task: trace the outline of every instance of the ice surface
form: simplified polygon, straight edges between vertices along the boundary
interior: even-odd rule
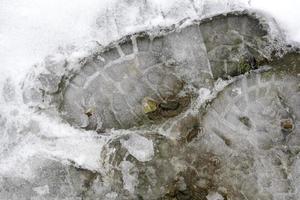
[[[0,199],[78,199],[87,198],[117,199],[118,194],[102,178],[92,173],[99,173],[103,172],[101,149],[113,135],[121,133],[113,130],[105,133],[101,137],[92,131],[84,131],[74,128],[63,122],[54,115],[45,115],[27,108],[22,102],[21,86],[24,79],[33,64],[40,62],[43,58],[50,54],[57,53],[52,57],[48,57],[47,63],[56,63],[54,68],[49,67],[48,71],[54,71],[58,76],[62,75],[65,56],[75,63],[84,55],[89,54],[89,50],[105,45],[127,34],[159,26],[168,26],[188,18],[197,19],[222,12],[250,7],[261,9],[273,15],[284,30],[290,40],[300,42],[299,9],[300,5],[297,0],[280,1],[256,0],[249,1],[197,0],[153,0],[147,1],[129,0],[115,1],[77,0],[73,1],[61,0],[44,1],[32,0],[1,0],[0,5],[0,56],[1,60],[0,71],[0,84],[1,88],[0,111]],[[131,192],[135,191],[136,187],[140,187],[136,179],[137,171],[145,169],[134,161],[149,162],[157,155],[156,143],[157,139],[136,135],[122,140],[123,146],[134,159],[129,161],[124,161],[120,164],[123,184],[125,189]],[[266,152],[261,154],[256,164],[266,166],[260,173],[261,177],[271,172],[263,170],[271,166],[271,162],[278,163],[274,172],[281,177],[286,165],[291,172],[287,179],[274,181],[270,187],[268,180],[262,178],[261,183],[272,191],[286,192],[285,187],[286,182],[295,181],[294,187],[300,191],[299,184],[299,160],[293,157],[288,157],[283,146],[271,148],[279,148],[284,152],[279,155],[270,150],[270,157],[275,157],[279,160],[262,161],[269,156]],[[174,148],[170,150],[167,142],[159,148],[159,162],[150,164],[155,167],[159,166],[170,172],[163,172],[168,177],[186,167],[184,158],[180,163],[174,158],[176,166],[174,172],[169,163],[164,163],[165,156],[180,149]],[[203,103],[217,96],[217,92],[223,90],[232,80],[226,81],[220,80],[215,85],[215,92],[205,88],[200,89],[196,108],[200,108]],[[263,127],[260,121],[250,122],[245,118],[241,118],[243,123],[237,122],[237,118],[223,117],[232,123],[238,123],[241,130],[248,129],[251,123],[266,132],[274,127]],[[299,144],[299,138],[295,136],[290,143],[291,151],[296,152]],[[263,109],[266,115],[272,116],[280,102],[274,101],[272,109]],[[57,88],[52,85],[55,80],[46,78],[42,80],[50,83],[46,89],[50,92],[56,92]],[[250,142],[262,148],[270,148],[259,140],[255,141],[249,137]],[[243,88],[239,86],[232,89],[232,94],[239,96],[243,93]],[[206,199],[218,199],[220,195],[214,191],[210,191]],[[149,169],[143,179],[152,181],[151,176],[156,177],[154,172]],[[200,133],[188,132],[186,141],[192,140]],[[299,107],[299,101],[295,98],[291,98],[290,103]],[[259,135],[267,144],[271,144],[268,137],[264,135]],[[193,120],[187,120],[194,128],[200,125]],[[167,135],[171,132],[178,137],[174,130],[179,128],[165,130],[162,126]],[[257,183],[250,180],[249,185],[245,184],[241,187],[246,188]],[[214,135],[222,146],[224,138]],[[294,163],[289,163],[288,159],[295,159]],[[157,185],[146,181],[145,185]],[[142,191],[147,191],[147,188],[137,188]],[[299,193],[295,193],[294,198],[299,197]],[[172,122],[166,121],[166,127]],[[234,157],[234,151],[228,151]],[[300,113],[295,113],[298,120]],[[93,189],[86,191],[86,186]],[[295,129],[300,130],[297,123]],[[156,189],[157,194],[162,191]],[[137,164],[140,168],[134,169]],[[292,193],[293,188],[287,191]],[[221,103],[218,108],[223,108]],[[246,166],[241,163],[241,168]],[[193,148],[191,152],[197,152]],[[278,194],[279,199],[283,197]]]

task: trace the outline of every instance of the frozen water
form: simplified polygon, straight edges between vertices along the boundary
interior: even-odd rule
[[[56,93],[61,86],[60,79],[66,72],[66,61],[72,64],[68,72],[77,73],[83,58],[106,45],[128,34],[150,29],[156,35],[159,31],[158,26],[165,27],[179,23],[179,29],[189,26],[193,19],[202,19],[218,13],[252,7],[266,11],[274,16],[284,30],[289,40],[300,42],[299,33],[299,3],[295,0],[272,2],[268,1],[178,0],[173,1],[163,0],[140,1],[136,0],[113,1],[79,0],[74,1],[2,0],[0,4],[0,56],[1,60],[0,75],[1,94],[0,107],[0,199],[133,199],[135,194],[145,198],[155,197],[178,198],[224,199],[224,196],[241,199],[272,199],[272,192],[279,199],[288,198],[296,200],[299,196],[299,169],[297,156],[299,141],[299,96],[295,89],[299,83],[299,76],[294,79],[284,78],[284,82],[280,82],[285,75],[275,77],[278,84],[261,83],[262,77],[247,77],[242,81],[233,79],[225,80],[220,79],[216,82],[193,83],[199,87],[184,88],[199,95],[190,104],[191,109],[181,110],[163,120],[159,119],[160,127],[142,126],[137,130],[127,130],[101,129],[101,136],[93,131],[80,130],[71,126],[58,117],[55,109],[46,110],[40,102],[45,96],[38,93],[29,93],[28,103],[32,106],[40,105],[38,110],[29,109],[23,103],[22,84],[27,74],[43,74],[37,83],[25,82],[35,88],[41,88],[51,94]],[[202,105],[216,98],[211,105],[212,110],[219,110],[220,116],[209,120],[209,114],[205,116],[203,124],[196,115],[202,116],[206,109]],[[276,88],[283,94],[271,99],[276,94],[270,93],[270,99],[262,99],[256,103],[243,104],[241,96],[250,102],[254,101],[268,89]],[[231,186],[226,181],[232,177],[245,175],[247,182]],[[176,51],[180,46],[169,46],[178,60],[187,58],[186,51]],[[197,73],[185,74],[183,69],[179,73],[186,80],[197,80]],[[86,83],[88,89],[97,75],[88,67],[84,72],[94,74]],[[122,80],[119,76],[122,65],[115,70],[108,71],[115,79]],[[222,58],[226,57],[226,51],[216,50],[210,51],[210,59],[225,52]],[[121,46],[124,55],[128,55],[134,53],[128,45]],[[237,98],[236,105],[227,106],[226,98]],[[141,55],[142,62],[155,63],[157,60]],[[89,123],[86,116],[80,119],[81,127],[86,127]],[[137,47],[143,51],[149,47],[142,40]],[[122,82],[115,86],[122,91],[128,82]],[[164,106],[168,108],[177,107],[173,102],[167,102]],[[110,82],[103,79],[105,89],[110,90]],[[257,154],[249,158],[246,147]],[[44,61],[32,71],[32,65],[41,61],[46,56]],[[165,80],[167,86],[174,86],[175,81]],[[112,121],[112,115],[107,111],[104,117]],[[135,121],[127,114],[121,119]],[[297,64],[292,68],[291,64],[286,68],[297,71]],[[191,59],[189,64],[196,64],[200,61]],[[102,121],[92,122],[102,128]],[[196,142],[203,135],[203,145]],[[204,163],[197,163],[197,160],[209,164],[208,172]],[[145,94],[135,93],[136,100]],[[131,85],[140,86],[138,82],[132,80]],[[246,110],[242,116],[237,107]],[[170,36],[169,43],[174,45],[174,39]],[[117,98],[116,105],[120,105],[123,101]],[[211,141],[210,132],[214,142],[211,146],[207,146]],[[224,147],[224,152],[217,151],[218,147]],[[75,82],[79,84],[83,81],[78,77]],[[161,136],[175,136],[176,140]],[[110,54],[107,58],[111,59],[117,54]],[[239,37],[236,32],[232,32],[231,36]],[[292,87],[285,88],[285,83],[289,83]],[[146,90],[137,86],[136,91]],[[192,38],[187,35],[186,44]],[[73,94],[75,98],[79,98],[81,94]],[[172,64],[172,60],[167,60],[166,64]],[[249,91],[245,92],[245,86],[249,86]],[[260,109],[261,113],[256,113],[252,111]],[[185,94],[178,90],[178,96]],[[241,194],[238,190],[250,192]],[[190,147],[181,144],[191,143]],[[88,116],[91,110],[85,110]],[[217,174],[212,179],[210,174]],[[220,179],[217,186],[215,179]],[[219,128],[211,130],[211,126]],[[239,129],[231,131],[231,127]],[[194,184],[196,189],[189,187]],[[220,126],[225,121],[225,127]],[[194,180],[200,176],[201,180]]]

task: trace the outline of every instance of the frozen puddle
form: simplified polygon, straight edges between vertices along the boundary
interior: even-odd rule
[[[239,200],[300,199],[300,171],[299,167],[300,135],[300,59],[298,47],[288,43],[274,20],[258,12],[250,11],[221,12],[226,14],[214,15],[197,20],[188,19],[171,26],[160,27],[126,35],[104,46],[98,44],[84,48],[64,49],[45,58],[43,62],[30,69],[20,87],[9,79],[4,84],[0,118],[1,135],[0,158],[0,199],[160,199]],[[210,14],[209,7],[203,6],[203,10]],[[192,10],[199,14],[199,8],[194,6]],[[119,19],[120,24],[126,22]]]

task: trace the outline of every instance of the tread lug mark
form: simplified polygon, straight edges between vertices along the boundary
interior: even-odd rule
[[[123,41],[118,45],[121,47],[122,51],[125,55],[128,55],[133,54],[133,47],[132,42],[131,40],[127,38],[127,39]]]
[[[146,53],[144,52],[142,53],[138,53],[136,57],[138,61],[139,65],[139,68],[143,71],[148,69],[149,67],[159,64],[160,60],[159,61],[159,56],[149,52]]]
[[[113,64],[107,68],[106,67],[105,71],[112,80],[119,82],[123,80],[124,78],[135,77],[139,74],[140,74],[139,70],[134,61],[135,60],[127,60],[117,63]]]
[[[171,59],[179,63],[180,67],[175,69],[182,75],[180,76],[186,77],[193,78],[192,81],[196,81],[200,75],[201,71],[205,71],[210,72],[209,65],[207,57],[207,53],[204,45],[202,35],[199,29],[198,23],[193,25],[189,26],[165,36],[164,41],[164,45],[162,53],[166,59]]]
[[[141,36],[137,36],[136,39],[137,47],[139,52],[144,51],[148,51],[150,46],[150,40],[149,35],[145,34]]]
[[[153,38],[152,43],[151,50],[154,52],[160,53],[162,50],[164,46],[164,41],[162,35],[161,37],[157,37]]]
[[[120,55],[116,47],[112,47],[108,49],[101,54],[101,56],[104,60],[104,61],[106,64],[112,61],[117,60],[120,56]]]

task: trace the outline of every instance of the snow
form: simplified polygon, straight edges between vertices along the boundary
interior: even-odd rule
[[[158,26],[167,26],[186,18],[194,19],[204,17],[208,15],[236,9],[251,8],[260,9],[274,16],[284,30],[290,41],[300,42],[300,0],[275,1],[269,0],[180,0],[150,0],[146,1],[132,0],[100,0],[0,0],[0,7],[0,90],[1,94],[0,103],[0,176],[12,176],[29,178],[34,176],[34,168],[31,164],[30,159],[37,157],[53,159],[62,162],[71,162],[78,166],[95,171],[99,171],[100,151],[107,138],[98,136],[95,132],[83,132],[59,121],[33,112],[22,105],[20,89],[22,81],[33,64],[39,62],[47,55],[70,49],[74,52],[71,57],[75,59],[83,54],[78,47],[90,45],[90,41],[96,41],[104,45],[126,34]],[[154,155],[153,142],[139,135],[133,135],[127,140],[122,141],[122,145],[137,159],[142,162],[149,161]],[[125,161],[121,164],[124,175],[129,176],[125,182],[127,188],[131,191],[135,184],[132,175],[128,175],[131,165]],[[205,101],[211,95],[208,89],[199,90],[201,101]],[[216,88],[221,91],[229,82],[219,81]],[[38,193],[48,193],[47,186],[35,188]],[[12,88],[2,90],[3,85],[8,77]],[[218,199],[217,194],[211,194],[207,199]],[[59,60],[59,54],[52,59]],[[16,92],[11,92],[14,86]]]
[[[121,140],[121,144],[128,150],[128,152],[138,160],[142,162],[150,161],[154,155],[154,153],[153,142],[144,137],[137,134],[131,134],[128,140]]]
[[[2,0],[0,3],[0,47],[1,64],[0,68],[1,72],[10,73],[21,78],[27,71],[32,64],[37,62],[47,55],[55,51],[58,47],[73,44],[79,45],[88,38],[92,28],[91,24],[94,23],[94,19],[101,10],[105,8],[108,3],[112,3],[114,1],[104,0],[99,1],[95,0],[84,1],[82,0],[53,0],[49,1],[43,0]]]
[[[224,199],[219,193],[215,192],[211,192],[206,196],[207,200],[224,200]]]
[[[300,1],[296,0],[275,1],[269,0],[251,0],[249,5],[253,8],[262,10],[268,13],[275,18],[275,19],[280,26],[285,32],[288,40],[294,41],[296,42],[300,42],[300,22],[299,24],[300,14],[299,10],[300,6]]]
[[[105,139],[90,132],[82,132],[56,120],[43,115],[37,114],[20,107],[17,110],[15,106],[11,105],[8,108],[0,107],[1,111],[1,116],[5,124],[0,133],[0,153],[1,157],[0,162],[0,175],[5,176],[8,174],[14,177],[20,177],[30,179],[34,177],[35,166],[31,166],[31,160],[38,158],[45,158],[53,160],[57,160],[64,163],[73,162],[78,166],[96,171],[100,171],[99,166],[99,153],[101,150],[102,145],[104,145]]]

